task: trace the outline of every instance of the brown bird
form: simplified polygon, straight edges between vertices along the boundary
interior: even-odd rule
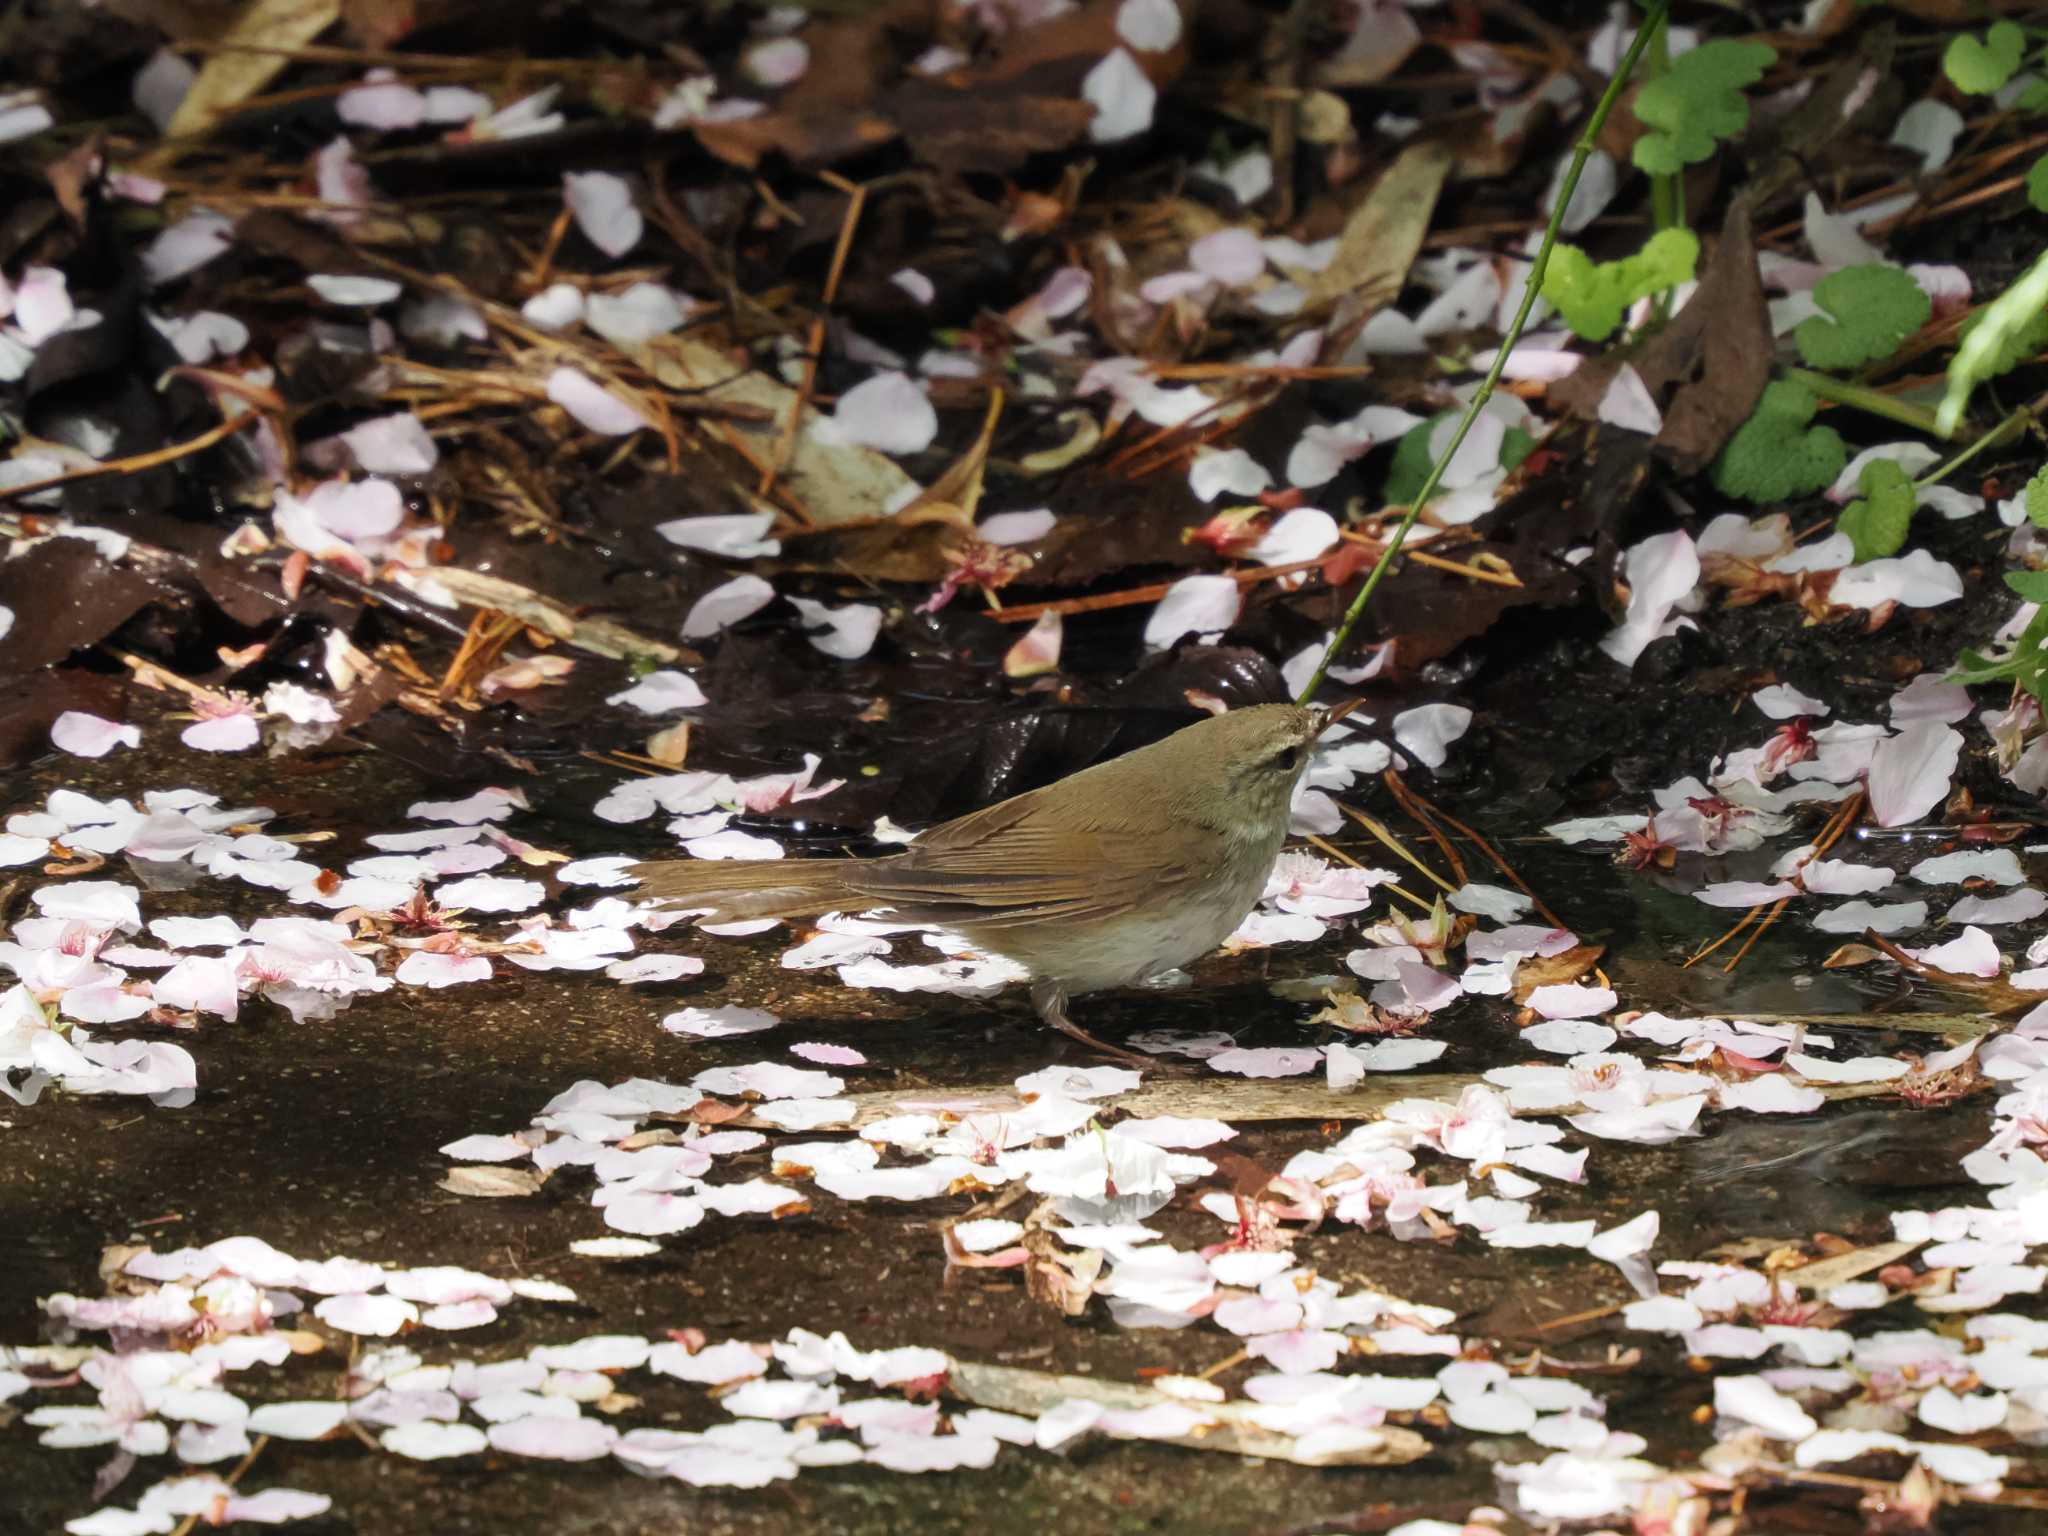
[[[1029,969],[1033,1004],[1045,1022],[1098,1050],[1133,1059],[1080,1030],[1066,1015],[1070,996],[1139,983],[1214,950],[1255,904],[1285,839],[1292,797],[1315,741],[1342,710],[1273,703],[1236,710],[1185,727],[1164,740],[923,832],[900,854],[870,859],[658,862],[632,866],[650,898],[707,911],[714,922],[884,909],[903,921],[944,927]]]

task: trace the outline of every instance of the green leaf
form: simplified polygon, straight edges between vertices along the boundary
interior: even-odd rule
[[[1864,466],[1858,482],[1863,495],[1845,508],[1837,520],[1838,529],[1852,537],[1856,563],[1889,557],[1903,547],[1915,507],[1915,493],[1911,483],[1898,463],[1888,459],[1874,459]]]
[[[1984,362],[1981,378],[1997,377],[2031,360],[2048,346],[2048,307],[2002,332]],[[1958,343],[1972,337],[1986,321],[1988,310],[1983,310],[1968,317],[1958,332]]]
[[[1714,464],[1713,482],[1723,493],[1760,503],[1780,501],[1821,489],[1838,476],[1848,457],[1840,436],[1829,426],[1808,426],[1819,405],[1815,395],[1803,385],[1789,379],[1770,382],[1750,417],[1735,431]]]
[[[1440,424],[1457,418],[1457,412],[1444,412],[1411,429],[1398,440],[1382,494],[1385,504],[1393,506],[1408,506],[1421,490],[1433,465],[1434,457],[1430,447],[1431,435]]]
[[[2007,290],[1971,317],[1958,333],[1958,345],[1949,365],[1943,401],[1937,411],[1937,430],[1944,439],[1953,436],[1972,390],[1980,383],[2010,370],[2048,346],[2048,252],[2044,252]]]
[[[2010,678],[2014,674],[2011,661],[1995,661],[1974,650],[1966,648],[1961,653],[1955,666],[1945,677],[1944,681],[1974,685],[1988,684]]]
[[[2048,571],[2021,570],[2006,572],[2004,579],[2009,588],[2026,601],[2048,606]]]
[[[1500,467],[1509,471],[1516,469],[1538,445],[1538,439],[1524,428],[1517,426],[1508,426],[1504,432],[1500,455]]]
[[[1765,44],[1716,38],[1672,59],[1668,73],[1642,87],[1634,104],[1635,116],[1650,129],[1633,147],[1633,163],[1652,175],[1676,175],[1685,165],[1700,163],[1711,156],[1716,142],[1740,132],[1748,122],[1748,105],[1741,91],[1756,82],[1776,59],[1776,51]]]
[[[2029,624],[2015,644],[2013,660],[2016,664],[2013,680],[2039,703],[2048,697],[2048,607],[2044,607]]]
[[[2044,607],[2031,621],[2016,641],[2011,652],[2002,658],[1991,658],[1966,648],[1961,654],[1957,666],[1948,676],[1949,681],[1970,684],[1984,684],[2009,681],[2041,701],[2048,695],[2048,607]],[[2048,573],[2016,572],[2007,574],[2007,583],[2014,583],[2014,577],[2048,578]],[[2022,590],[2029,601],[2037,600]]]
[[[1931,303],[1917,282],[1902,269],[1887,264],[1873,263],[1842,269],[1822,279],[1813,289],[1814,300],[1826,314],[1810,316],[1796,327],[1795,340],[1804,360],[1814,369],[1848,370],[1889,356],[1931,317]]]
[[[1614,331],[1628,307],[1638,300],[1691,279],[1700,253],[1697,237],[1688,229],[1674,228],[1656,232],[1635,255],[1597,264],[1580,248],[1563,242],[1554,247],[1543,281],[1541,295],[1556,308],[1575,334],[1588,341],[1601,341]]]
[[[2044,155],[2035,161],[2029,169],[2025,184],[2028,201],[2037,211],[2048,212],[2048,155]]]
[[[1943,57],[1943,71],[1958,90],[1970,95],[1989,95],[2001,89],[2017,71],[2025,52],[2025,34],[2016,23],[2000,20],[1990,27],[1982,39],[1967,33],[1956,36],[1950,43]]]
[[[2048,466],[2044,466],[2028,483],[2024,491],[2026,513],[2030,521],[2041,527],[2048,527]]]
[[[1460,411],[1446,411],[1411,429],[1397,441],[1382,495],[1385,505],[1408,506],[1422,488],[1434,463],[1431,440],[1438,427],[1460,418]],[[1500,457],[1501,468],[1514,469],[1536,445],[1536,439],[1521,428],[1509,427],[1504,434]]]

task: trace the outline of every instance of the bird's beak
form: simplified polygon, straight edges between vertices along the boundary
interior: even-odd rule
[[[1355,696],[1328,708],[1325,729],[1338,723],[1362,706],[1365,700]]]

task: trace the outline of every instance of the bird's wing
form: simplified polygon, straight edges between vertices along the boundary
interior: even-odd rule
[[[1129,837],[1106,829],[1054,824],[1036,791],[969,814],[924,833],[899,856],[855,866],[849,883],[911,921],[989,925],[1068,917],[1079,920],[1121,911],[1145,895],[1198,880],[1201,872],[1193,867],[1163,867],[1154,850],[1133,847]]]

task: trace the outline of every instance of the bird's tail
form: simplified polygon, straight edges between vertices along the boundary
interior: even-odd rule
[[[872,901],[849,888],[843,871],[856,861],[839,859],[767,860],[690,860],[638,863],[627,871],[642,882],[641,895],[684,907],[709,909],[710,920],[719,922],[813,916],[827,911],[872,905]]]

